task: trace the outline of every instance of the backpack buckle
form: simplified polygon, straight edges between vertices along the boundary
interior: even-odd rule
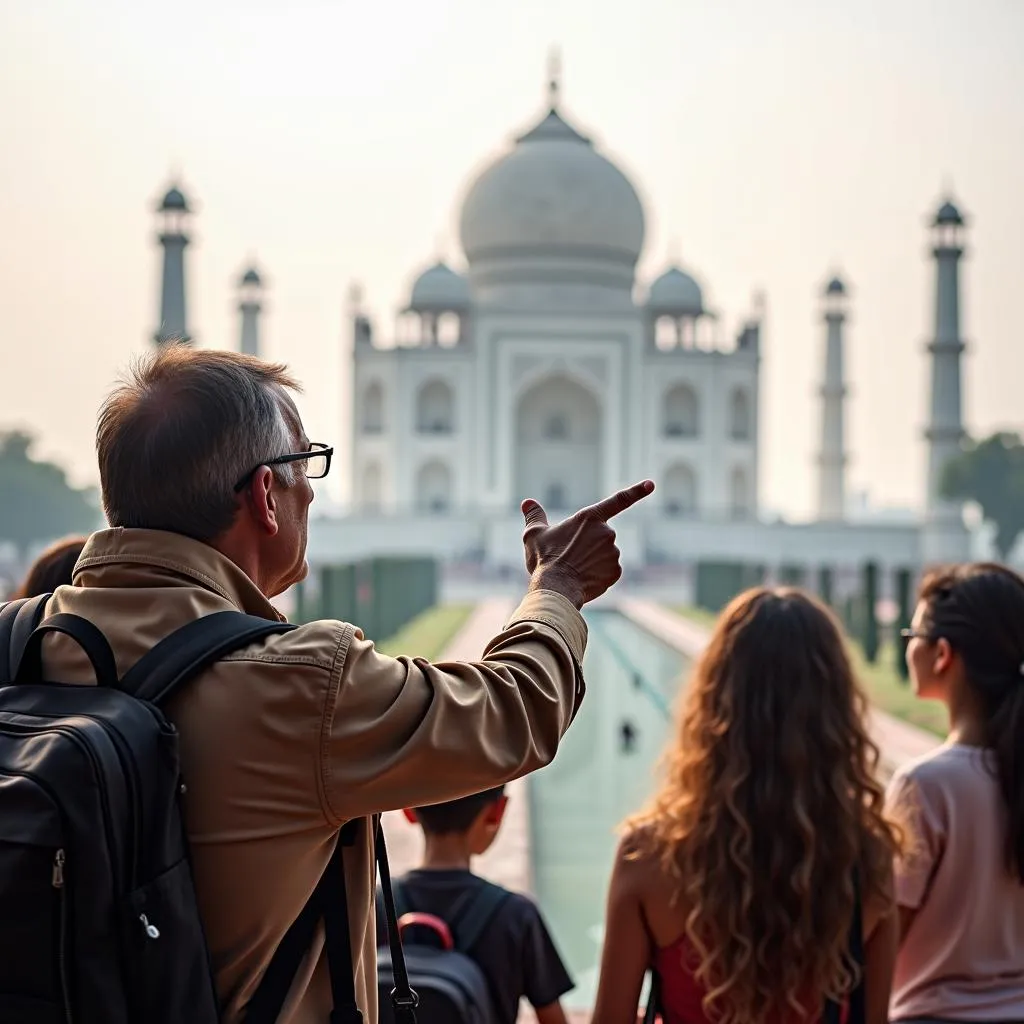
[[[419,1004],[419,998],[417,993],[410,988],[407,994],[399,994],[397,987],[390,992],[390,998],[393,1005],[396,1009],[409,1010],[413,1010],[417,1008]]]

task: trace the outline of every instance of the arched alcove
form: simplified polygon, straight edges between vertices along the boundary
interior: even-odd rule
[[[733,518],[741,519],[749,517],[751,513],[751,500],[749,476],[745,468],[738,466],[732,470],[730,480],[730,512]]]
[[[749,440],[752,433],[751,410],[748,392],[742,388],[735,388],[732,393],[730,401],[730,436],[736,440]]]
[[[566,375],[555,375],[534,383],[519,399],[516,410],[516,464],[514,501],[531,496],[542,502],[553,500],[564,509],[575,508],[599,499],[601,492],[602,441],[602,414],[599,400],[589,389]]]
[[[676,385],[665,394],[663,408],[663,432],[667,437],[686,438],[696,437],[699,432],[699,403],[696,391],[688,384],[682,383]]]
[[[674,463],[664,473],[660,488],[663,493],[663,504],[667,514],[677,516],[694,516],[697,511],[697,486],[695,474],[689,465],[682,463]]]
[[[440,514],[451,511],[453,500],[452,474],[450,468],[442,460],[433,459],[421,466],[416,477],[416,509],[422,513]]]
[[[384,431],[384,407],[383,388],[379,382],[372,382],[366,388],[363,395],[362,416],[362,433],[367,434],[376,434]]]
[[[375,462],[369,462],[364,466],[362,474],[362,483],[361,506],[364,512],[379,512],[382,507],[383,487],[381,467]]]
[[[432,380],[421,387],[417,395],[416,406],[416,417],[417,431],[421,433],[446,434],[454,431],[454,395],[451,387],[447,382],[440,380]]]

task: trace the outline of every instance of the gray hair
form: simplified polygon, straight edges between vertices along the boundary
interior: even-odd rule
[[[281,408],[286,390],[300,390],[285,366],[234,352],[197,350],[180,343],[166,344],[135,363],[106,399],[98,415],[97,444],[103,507],[110,526],[167,530],[207,542],[223,534],[233,522],[239,499],[233,487],[247,474],[267,460],[288,453],[295,442]],[[288,487],[296,480],[294,466],[273,466],[277,481]]]

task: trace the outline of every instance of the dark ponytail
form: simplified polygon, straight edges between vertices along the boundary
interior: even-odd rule
[[[995,774],[1007,816],[1005,857],[1008,870],[1024,884],[1024,579],[1007,567],[991,563],[975,563],[939,570],[924,578],[918,597],[925,604],[924,629],[932,639],[945,638],[964,663],[966,681],[979,700],[983,712],[985,746],[993,753]]]
[[[1009,824],[1006,854],[1009,869],[1024,883],[1024,679],[1023,677],[1004,699],[997,712],[988,719],[987,744],[994,752],[1000,789],[1008,812]]]

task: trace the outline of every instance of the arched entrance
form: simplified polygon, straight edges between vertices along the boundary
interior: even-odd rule
[[[422,513],[440,514],[451,511],[452,501],[452,475],[447,465],[440,460],[434,459],[423,465],[418,472],[416,480],[416,502],[417,510]]]
[[[555,513],[563,513],[598,500],[601,496],[602,417],[600,403],[591,391],[571,378],[560,375],[543,379],[529,388],[520,398],[516,410],[516,442],[514,500],[516,504],[526,497],[533,497]]]

